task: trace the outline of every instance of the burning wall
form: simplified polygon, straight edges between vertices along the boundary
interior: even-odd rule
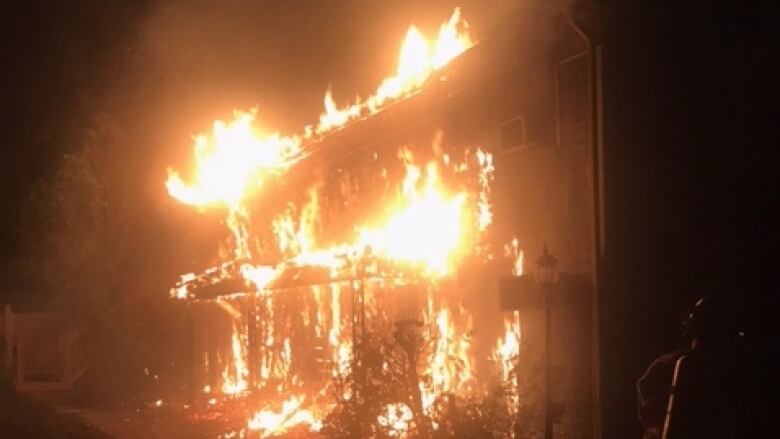
[[[214,315],[201,319],[201,338],[212,338],[198,355],[204,394],[259,395],[271,402],[251,416],[246,426],[264,435],[281,433],[302,423],[317,431],[337,400],[359,400],[369,377],[397,381],[404,394],[391,397],[377,421],[389,431],[438,428],[420,420],[431,414],[437,399],[449,393],[483,393],[488,364],[498,377],[520,387],[519,377],[510,373],[520,352],[520,313],[496,319],[495,277],[511,270],[521,252],[514,250],[507,259],[501,257],[501,245],[515,233],[535,252],[546,239],[566,262],[570,256],[559,240],[569,232],[556,219],[562,186],[553,183],[539,191],[553,176],[568,175],[561,165],[561,151],[532,148],[532,142],[504,149],[504,122],[518,118],[502,104],[520,88],[508,70],[495,67],[502,45],[484,44],[474,50],[458,11],[440,27],[437,43],[428,44],[416,28],[408,32],[397,71],[368,98],[339,108],[328,93],[319,122],[290,137],[257,129],[255,113],[239,113],[233,122],[216,122],[212,133],[196,138],[196,173],[185,177],[173,171],[166,186],[173,197],[201,209],[223,209],[229,235],[222,253],[224,263],[204,273],[184,275],[172,294],[180,299],[209,300],[222,314],[222,330],[215,329]],[[369,352],[380,352],[387,360],[369,368]],[[511,393],[507,401],[511,410],[519,410],[521,394]],[[495,176],[506,183],[493,188],[495,152],[502,152]],[[529,206],[522,195],[536,191],[544,195]],[[528,108],[549,105],[550,92],[539,102],[527,102]],[[518,211],[516,206],[533,207],[536,212]],[[525,176],[511,174],[531,169]]]

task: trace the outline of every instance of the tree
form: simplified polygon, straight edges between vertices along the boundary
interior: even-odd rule
[[[183,316],[167,297],[165,285],[170,285],[164,265],[165,253],[152,250],[150,243],[156,239],[164,244],[165,233],[142,207],[146,201],[135,177],[139,169],[129,165],[133,152],[126,137],[110,116],[100,115],[83,135],[73,151],[64,155],[53,173],[36,184],[24,213],[22,238],[26,252],[22,267],[27,277],[55,304],[81,326],[82,337],[90,354],[89,387],[106,396],[122,397],[143,387],[141,381],[155,381],[155,376],[163,375],[159,368],[176,363],[171,357],[178,354],[173,346],[177,337],[186,336]]]
[[[100,144],[109,127],[105,125],[88,131],[78,149],[65,155],[54,174],[39,181],[34,188],[25,213],[24,229],[22,236],[26,252],[22,268],[27,276],[40,288],[52,294],[52,299],[78,312],[93,316],[99,313],[108,306],[111,277],[116,268],[110,249],[109,202],[106,197],[106,185],[104,169],[105,151]]]

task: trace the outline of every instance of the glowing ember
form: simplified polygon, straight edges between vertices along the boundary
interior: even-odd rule
[[[409,429],[410,424],[413,419],[413,414],[411,410],[406,404],[400,403],[396,404],[390,404],[385,407],[385,412],[377,417],[379,424],[388,430],[388,435],[392,437],[403,437]]]
[[[310,430],[317,431],[321,428],[321,422],[315,418],[310,411],[300,408],[304,400],[304,397],[295,395],[285,400],[280,411],[263,410],[256,413],[248,423],[249,430],[259,430],[263,432],[261,437],[267,437],[271,435],[283,434],[293,427],[300,425],[308,425]]]
[[[232,369],[226,367],[222,374],[223,380],[222,390],[224,394],[234,395],[247,390],[247,383],[246,378],[248,374],[248,370],[245,359],[245,351],[236,327],[234,325],[231,341],[231,349],[233,362]]]

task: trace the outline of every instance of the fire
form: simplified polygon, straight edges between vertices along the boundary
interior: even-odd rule
[[[283,434],[300,424],[319,431],[325,406],[317,398],[327,393],[328,384],[303,382],[294,369],[300,355],[291,321],[296,318],[318,338],[318,357],[333,378],[346,377],[353,369],[353,348],[360,345],[351,336],[350,318],[357,312],[354,307],[342,309],[342,298],[352,297],[359,283],[354,277],[391,278],[398,276],[426,285],[427,305],[422,313],[425,336],[431,341],[421,359],[420,401],[425,415],[432,415],[435,398],[448,393],[462,394],[473,390],[475,369],[471,336],[473,325],[471,314],[458,303],[433,296],[436,283],[455,273],[460,262],[472,252],[493,219],[490,201],[490,184],[493,178],[493,155],[481,148],[467,150],[465,162],[458,163],[442,152],[440,133],[434,141],[435,158],[419,162],[405,147],[398,152],[405,172],[402,181],[388,182],[399,186],[397,191],[385,193],[382,205],[375,208],[340,243],[325,245],[326,237],[318,236],[322,207],[327,200],[318,183],[310,187],[302,207],[291,203],[271,220],[268,231],[276,242],[271,254],[258,255],[256,229],[250,217],[250,202],[273,177],[283,174],[307,155],[304,143],[357,119],[376,113],[389,104],[416,93],[444,67],[474,44],[458,8],[440,28],[436,40],[429,40],[413,25],[407,30],[395,73],[382,81],[370,97],[340,108],[329,91],[324,96],[324,111],[316,125],[305,127],[302,135],[285,136],[259,129],[255,112],[237,112],[232,122],[215,121],[212,132],[195,137],[193,173],[186,178],[171,169],[165,186],[171,196],[183,203],[200,209],[216,207],[225,208],[229,250],[220,254],[232,260],[207,271],[207,275],[184,274],[170,294],[177,298],[194,298],[188,284],[209,285],[239,275],[253,292],[254,321],[261,335],[246,336],[247,317],[225,300],[216,300],[232,320],[229,354],[215,359],[222,374],[222,385],[214,388],[226,395],[240,395],[256,389],[290,393],[286,401],[255,413],[246,426],[264,436]],[[330,281],[307,289],[314,303],[303,301],[292,317],[285,313],[284,299],[271,290],[289,267],[327,267]],[[403,435],[413,421],[413,412],[407,404],[390,404],[377,421],[393,435]],[[519,321],[508,329],[496,355],[507,365],[519,351]],[[379,315],[377,298],[366,297],[367,314]],[[250,362],[249,351],[254,342],[263,353]],[[515,240],[514,251],[520,262],[516,274],[522,272],[522,255]],[[259,256],[280,258],[272,263],[256,264]],[[355,394],[346,389],[343,397]]]
[[[424,179],[420,167],[410,164],[406,165],[407,174],[403,184],[401,197],[389,207],[386,219],[376,227],[367,227],[360,230],[359,245],[388,259],[423,267],[423,273],[441,276],[449,273],[452,254],[460,247],[464,226],[466,193],[451,194],[445,189],[439,177],[439,171],[435,162],[427,163]]]
[[[493,216],[489,200],[490,190],[490,184],[494,177],[493,155],[488,152],[484,151],[481,148],[477,150],[477,157],[480,168],[479,177],[480,190],[479,197],[479,230],[484,232],[492,222]]]
[[[319,135],[344,125],[349,121],[378,112],[388,103],[409,95],[420,89],[434,72],[443,68],[452,60],[474,45],[469,33],[467,22],[462,19],[460,9],[456,8],[448,21],[442,24],[435,42],[431,44],[414,25],[409,27],[401,48],[399,62],[395,75],[386,78],[372,95],[368,98],[342,108],[337,107],[330,92],[326,93],[324,100],[325,112],[321,114],[319,122],[313,132]]]
[[[520,353],[520,341],[521,337],[520,326],[519,312],[514,311],[511,318],[507,317],[504,320],[505,331],[503,337],[498,339],[494,354],[494,358],[499,364],[501,368],[502,377],[505,381],[511,379],[510,372],[514,369],[516,360]]]
[[[291,261],[300,265],[324,266],[334,270],[342,269],[368,255],[418,270],[419,274],[434,279],[450,275],[458,259],[467,249],[467,245],[476,241],[477,236],[491,221],[487,191],[483,189],[475,199],[464,190],[450,190],[441,177],[440,162],[431,161],[422,166],[414,163],[414,158],[408,150],[402,149],[398,154],[405,164],[406,174],[402,182],[398,196],[391,200],[374,219],[357,228],[356,237],[350,242],[323,249],[316,249],[312,226],[317,209],[315,192],[310,191],[310,200],[302,210],[301,220],[295,222],[289,209],[272,222],[281,253],[291,255]],[[493,170],[487,155],[479,150],[478,159],[480,179]]]
[[[413,414],[408,405],[401,403],[390,404],[385,407],[385,413],[378,416],[378,421],[380,425],[388,430],[388,436],[395,437],[402,437],[409,429],[410,424],[413,419]]]
[[[223,383],[221,391],[227,395],[235,395],[246,391],[248,387],[247,378],[249,371],[246,361],[246,349],[238,329],[236,322],[240,319],[241,315],[232,305],[225,301],[220,300],[218,303],[232,319],[231,348],[232,361],[230,365],[225,367],[222,373]]]
[[[520,355],[521,335],[520,317],[518,310],[511,313],[511,317],[505,316],[504,321],[504,326],[505,330],[504,335],[497,340],[495,349],[493,354],[493,358],[500,370],[502,381],[509,384],[509,391],[507,395],[507,402],[510,409],[513,413],[517,413],[520,395],[516,391],[519,384],[516,369]]]
[[[186,184],[178,172],[170,170],[166,186],[170,195],[185,204],[201,207],[221,204],[233,207],[255,190],[271,175],[283,172],[302,157],[299,137],[283,137],[277,133],[263,134],[255,124],[255,111],[250,112],[236,112],[233,122],[215,121],[211,135],[202,134],[195,138],[195,157],[196,171],[192,183]]]
[[[258,265],[244,264],[241,268],[241,274],[245,279],[253,284],[257,290],[262,291],[271,282],[277,278],[280,273],[278,267]]]
[[[336,283],[332,285],[331,294],[331,326],[328,336],[328,340],[332,350],[332,375],[335,377],[344,376],[348,373],[349,363],[351,356],[351,345],[342,336],[342,323],[340,299],[341,295],[341,289],[340,284]]]
[[[524,271],[524,254],[523,250],[519,246],[519,242],[516,237],[514,237],[509,243],[505,244],[504,249],[505,256],[513,260],[512,274],[515,276],[522,276]]]
[[[310,430],[317,431],[321,428],[321,422],[308,410],[300,408],[304,400],[304,396],[294,395],[284,401],[280,411],[263,410],[256,413],[248,422],[248,428],[251,430],[260,430],[263,432],[261,437],[283,434],[293,427],[300,425],[308,425]]]
[[[304,156],[301,141],[302,137],[311,137],[312,132],[320,135],[360,117],[376,113],[387,103],[407,96],[420,89],[435,71],[439,70],[474,44],[469,34],[467,22],[462,19],[460,9],[456,8],[450,18],[441,25],[437,40],[431,45],[414,25],[409,28],[401,49],[399,63],[395,75],[386,78],[370,98],[339,109],[329,91],[325,94],[324,103],[325,109],[314,131],[308,126],[303,135],[284,136],[278,133],[265,133],[256,126],[256,109],[249,112],[236,111],[233,122],[215,121],[211,135],[203,134],[195,137],[195,172],[191,183],[186,183],[177,171],[170,170],[166,185],[169,194],[184,204],[200,207],[220,205],[236,206],[261,185],[269,176],[283,172]]]
[[[451,392],[460,394],[468,393],[470,385],[473,379],[473,358],[470,351],[471,345],[470,333],[472,328],[471,316],[461,306],[458,311],[459,316],[466,321],[459,324],[455,321],[449,308],[445,306],[438,309],[435,313],[435,319],[431,322],[434,326],[431,337],[435,342],[433,351],[427,360],[425,373],[431,377],[429,382],[421,386],[424,411],[429,412],[437,397],[445,393]],[[432,299],[429,295],[429,313],[434,305]]]

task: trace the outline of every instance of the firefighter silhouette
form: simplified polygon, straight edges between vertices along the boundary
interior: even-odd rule
[[[644,439],[717,438],[738,438],[745,437],[740,430],[741,421],[740,382],[742,375],[741,367],[740,340],[745,334],[737,329],[732,311],[724,307],[721,303],[707,296],[696,301],[685,314],[683,338],[684,346],[677,351],[663,355],[652,362],[643,376],[637,381],[638,409],[639,420],[644,428]]]

